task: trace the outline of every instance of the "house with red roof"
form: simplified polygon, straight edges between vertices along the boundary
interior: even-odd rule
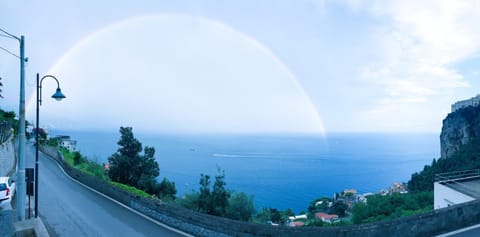
[[[295,222],[291,222],[287,225],[290,227],[300,227],[305,225],[305,223],[303,222],[297,221],[293,221]]]
[[[315,214],[315,217],[320,220],[321,220],[326,223],[331,223],[335,222],[339,220],[338,215],[333,214],[329,214],[321,212],[319,212]]]

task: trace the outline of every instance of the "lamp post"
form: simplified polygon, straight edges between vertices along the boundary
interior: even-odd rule
[[[20,49],[20,57],[8,51],[7,52],[20,59],[20,87],[19,110],[18,140],[18,149],[17,172],[17,177],[16,181],[18,190],[26,190],[25,181],[25,145],[26,141],[25,128],[25,64],[26,60],[24,50],[24,45],[25,40],[23,35],[18,37],[7,32],[0,28],[0,36],[2,36],[13,39],[19,41]],[[20,222],[25,220],[25,210],[26,196],[20,192],[20,194],[16,195],[17,203],[17,218]]]
[[[36,144],[35,161],[35,189],[34,187],[35,192],[34,197],[35,195],[35,218],[39,217],[38,216],[38,171],[39,143],[39,106],[40,108],[42,98],[41,93],[42,87],[41,87],[43,80],[47,78],[51,78],[55,80],[57,84],[57,88],[56,91],[51,97],[59,101],[67,97],[61,92],[61,91],[58,79],[55,77],[51,75],[46,75],[39,79],[39,75],[37,72],[36,79],[37,90],[36,93],[37,97],[36,110],[36,125],[35,140]]]

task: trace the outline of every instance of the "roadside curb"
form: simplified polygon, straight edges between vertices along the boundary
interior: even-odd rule
[[[192,235],[182,230],[168,225],[160,221],[146,215],[137,210],[126,205],[117,200],[81,182],[68,174],[57,159],[54,158],[50,155],[42,151],[40,151],[50,159],[55,162],[58,167],[63,173],[64,175],[74,182],[75,182],[80,185],[96,194],[101,196],[134,213],[145,219],[150,221],[155,224],[176,233],[187,237],[192,237],[195,235]]]
[[[13,223],[16,232],[33,229],[35,231],[35,235],[38,237],[49,237],[48,231],[40,218],[34,218],[27,220]]]

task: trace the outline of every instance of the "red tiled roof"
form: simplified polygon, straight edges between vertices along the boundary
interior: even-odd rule
[[[317,213],[315,215],[317,219],[321,219],[326,220],[338,218],[338,215],[333,214],[329,214],[321,212]]]
[[[303,222],[291,222],[291,226],[298,227],[303,226],[306,224]]]

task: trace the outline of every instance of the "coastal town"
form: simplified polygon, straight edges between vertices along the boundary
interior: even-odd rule
[[[358,193],[356,189],[346,189],[339,193],[335,193],[332,198],[324,197],[316,200],[312,202],[308,209],[308,213],[301,212],[301,214],[288,216],[288,220],[284,224],[289,227],[300,227],[308,225],[341,225],[342,222],[351,222],[352,215],[351,211],[355,204],[360,203],[367,203],[367,197],[374,195],[378,195],[385,196],[393,194],[407,194],[408,191],[405,183],[394,182],[389,188],[381,190],[375,193],[370,192],[366,193]],[[280,223],[268,222],[272,225],[280,225]]]

